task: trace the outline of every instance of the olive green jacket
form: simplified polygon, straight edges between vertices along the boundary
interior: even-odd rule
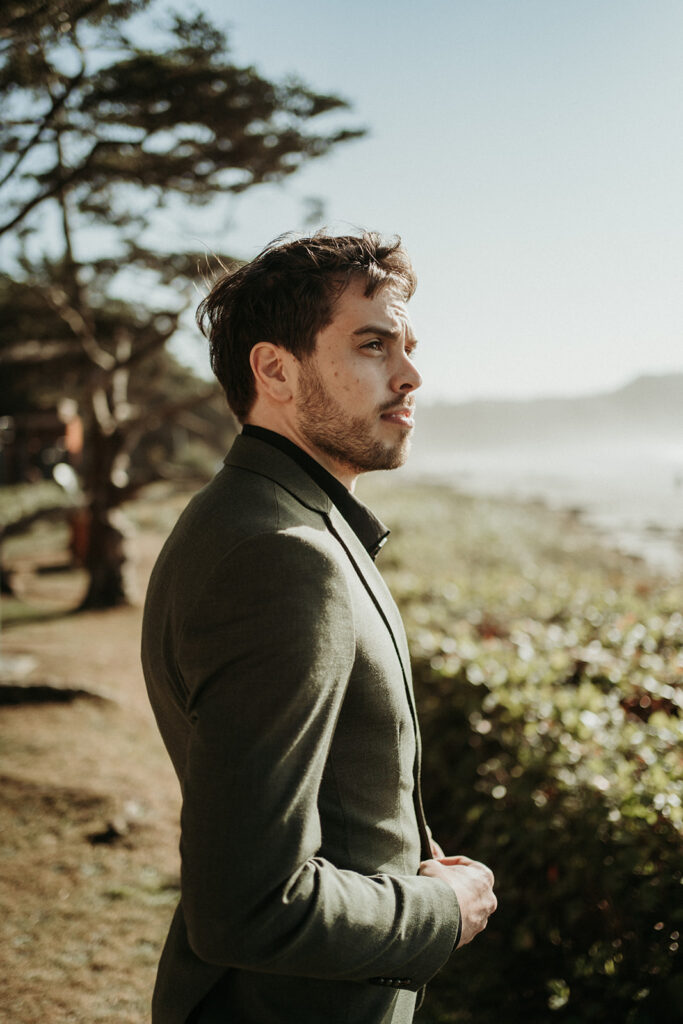
[[[181,898],[160,963],[153,1003],[153,1024],[181,1024],[222,976],[227,1023],[396,1024],[412,1020],[416,993],[452,953],[460,920],[456,896],[443,881],[416,875],[421,858],[430,854],[419,794],[419,744],[407,646],[399,614],[374,563],[329,498],[290,457],[259,439],[239,436],[218,476],[191,501],[164,547],[150,581],[143,627],[143,665],[151,703],[181,785]]]

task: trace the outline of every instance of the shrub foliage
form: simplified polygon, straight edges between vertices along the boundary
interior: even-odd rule
[[[423,786],[433,832],[448,853],[462,852],[488,863],[495,870],[499,907],[483,936],[458,953],[432,984],[419,1020],[481,1024],[557,1021],[566,1024],[613,1021],[635,1024],[678,1021],[683,1000],[683,967],[680,948],[683,929],[683,623],[680,582],[654,578],[641,564],[603,549],[577,520],[533,505],[515,506],[466,498],[441,488],[415,488],[374,493],[370,500],[397,529],[383,556],[381,567],[399,601],[409,633],[424,745]]]

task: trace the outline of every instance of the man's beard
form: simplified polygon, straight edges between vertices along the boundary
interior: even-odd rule
[[[303,364],[299,376],[299,394],[297,400],[297,409],[299,416],[299,428],[303,437],[309,444],[328,456],[358,472],[393,469],[403,465],[407,458],[410,447],[410,437],[408,432],[400,429],[396,442],[388,443],[372,437],[371,433],[382,412],[407,404],[404,396],[377,409],[376,420],[347,414],[327,389],[315,366],[310,361]]]

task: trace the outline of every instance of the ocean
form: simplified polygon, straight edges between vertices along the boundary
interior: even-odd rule
[[[644,559],[656,570],[672,577],[683,575],[683,442],[676,444],[655,440],[638,442],[611,440],[587,444],[509,446],[428,454],[421,450],[415,452],[409,461],[408,474],[449,482],[463,492],[522,500],[542,500],[550,507],[575,510],[613,547]]]

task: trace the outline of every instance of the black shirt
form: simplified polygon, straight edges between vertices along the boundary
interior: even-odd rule
[[[318,462],[292,441],[278,433],[256,425],[248,424],[243,426],[242,433],[268,443],[282,451],[294,460],[330,498],[370,555],[374,559],[389,535],[389,529],[334,476],[330,473]]]

